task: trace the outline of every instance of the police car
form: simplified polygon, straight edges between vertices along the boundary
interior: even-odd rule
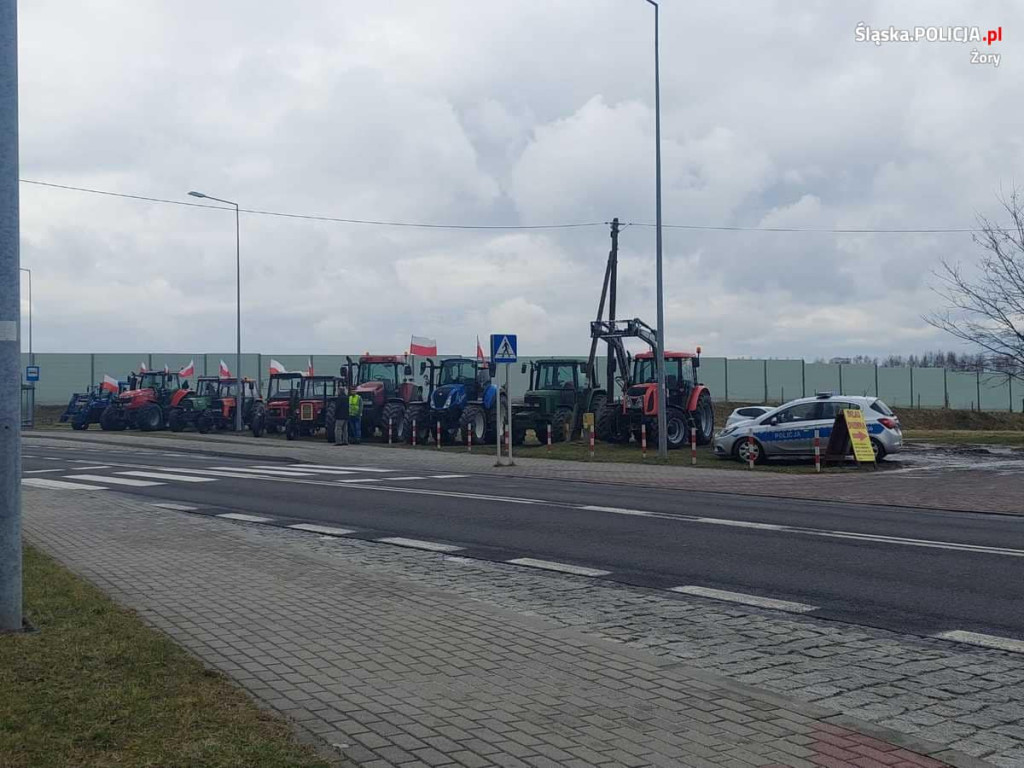
[[[822,451],[827,444],[836,417],[843,409],[857,409],[863,412],[877,461],[902,448],[902,435],[899,419],[883,401],[877,398],[820,393],[815,396],[792,401],[776,408],[761,416],[729,425],[715,436],[713,443],[715,454],[723,458],[732,458],[759,463],[770,457],[789,456],[796,457],[813,455],[815,429],[820,435]]]

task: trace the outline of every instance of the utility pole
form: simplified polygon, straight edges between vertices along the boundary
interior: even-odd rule
[[[611,222],[611,247],[609,263],[609,272],[610,288],[608,297],[609,309],[609,321],[614,323],[616,316],[617,270],[618,240],[620,225],[617,217]],[[614,398],[614,393],[616,366],[616,356],[609,351],[606,374],[606,385],[609,400]]]
[[[20,473],[21,467],[20,412],[21,393],[20,320],[19,184],[17,0],[0,0],[0,632],[22,630],[22,570]]]

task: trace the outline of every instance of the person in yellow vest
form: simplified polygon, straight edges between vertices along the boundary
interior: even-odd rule
[[[348,406],[349,438],[351,443],[358,444],[361,442],[361,420],[363,408],[363,403],[362,399],[356,392],[351,391],[348,400]]]

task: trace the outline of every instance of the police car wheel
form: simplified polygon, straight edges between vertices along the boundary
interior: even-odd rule
[[[765,455],[763,447],[760,442],[755,439],[751,442],[748,438],[744,437],[736,442],[734,449],[734,455],[740,460],[746,463],[752,459],[755,464],[759,464],[763,463],[765,459]]]
[[[875,461],[879,462],[884,460],[887,452],[884,446],[876,439],[872,437],[871,443],[875,456]]]

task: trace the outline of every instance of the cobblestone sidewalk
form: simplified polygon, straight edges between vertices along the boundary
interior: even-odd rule
[[[327,543],[316,536],[170,512],[113,494],[78,493],[71,508],[63,494],[27,489],[25,497],[27,537],[234,679],[269,706],[286,713],[302,729],[320,737],[343,765],[380,766],[692,766],[834,768],[927,768],[986,765],[970,757],[841,716],[837,711],[791,700],[682,665],[676,659],[593,637],[551,621],[497,606],[427,583],[322,552]],[[393,548],[351,541],[348,546],[386,557]],[[425,553],[403,552],[399,556],[431,561]]]

